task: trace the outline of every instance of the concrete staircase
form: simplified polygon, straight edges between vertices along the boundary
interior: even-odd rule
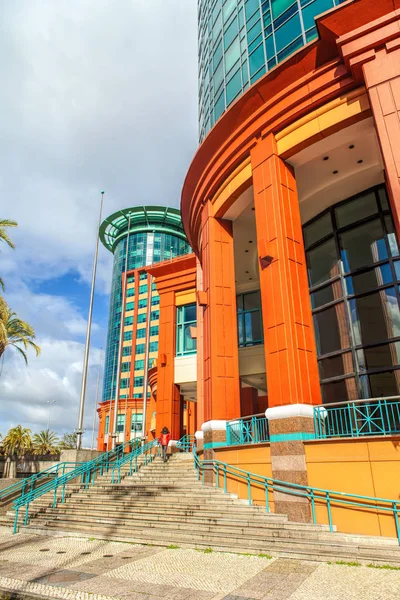
[[[267,514],[262,507],[250,506],[232,494],[224,494],[222,490],[202,485],[197,479],[191,455],[176,454],[164,465],[158,457],[152,464],[142,467],[134,476],[128,476],[129,464],[123,468],[121,484],[111,484],[111,472],[98,478],[94,486],[84,490],[78,482],[69,490],[67,501],[53,509],[51,505],[52,498],[44,496],[37,500],[30,511],[31,518],[28,526],[19,528],[46,535],[78,535],[158,545],[187,547],[251,553],[260,553],[322,561],[338,560],[385,564],[400,565],[400,548],[396,539],[334,533],[330,533],[327,526],[289,522],[285,514]]]

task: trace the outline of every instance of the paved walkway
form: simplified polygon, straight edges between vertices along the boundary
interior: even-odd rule
[[[26,597],[80,600],[239,600],[400,600],[400,571],[343,565],[306,562],[281,558],[274,559],[263,556],[240,555],[175,548],[163,548],[83,538],[38,536],[23,533],[13,536],[8,528],[0,528],[0,598],[19,593]]]

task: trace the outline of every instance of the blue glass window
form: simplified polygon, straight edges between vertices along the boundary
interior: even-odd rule
[[[120,381],[120,386],[121,388],[125,388],[129,387],[130,383],[130,379],[128,378],[122,378]]]
[[[196,342],[197,342],[196,338],[192,338],[192,329],[196,327],[196,303],[186,305],[177,307],[176,345],[176,355],[179,356],[195,353],[197,347]]]
[[[263,44],[261,44],[249,57],[250,72],[250,76],[252,76],[265,64],[264,49]]]
[[[136,360],[134,365],[135,371],[138,370],[143,370],[144,368],[144,360]]]
[[[129,326],[133,325],[133,316],[127,316],[129,317],[125,317],[125,321],[124,324],[125,326]]]
[[[133,431],[138,432],[142,430],[143,418],[143,414],[141,413],[132,413],[131,424],[131,431]],[[136,395],[135,393],[134,397],[141,397],[141,395]]]
[[[124,341],[128,341],[132,340],[132,331],[127,331],[123,333],[125,334],[124,335],[123,339]]]
[[[118,414],[117,417],[117,433],[121,433],[124,431],[125,423],[125,415],[123,414]]]
[[[130,302],[126,303],[126,311],[129,311],[134,310],[134,302]]]
[[[230,104],[236,96],[241,90],[241,84],[242,86],[241,77],[241,73],[240,68],[233,76],[228,83],[226,87],[226,92],[227,104]]]
[[[132,354],[132,347],[131,345],[129,346],[124,346],[123,349],[123,356],[128,356]]]
[[[275,37],[276,49],[278,53],[284,48],[288,45],[288,43],[295,39],[302,34],[301,27],[300,18],[298,13],[297,13],[287,21],[280,27],[275,32]],[[302,44],[302,40],[300,43]]]
[[[143,285],[140,285],[139,288],[139,294],[147,293],[148,292],[148,288],[147,284]]]
[[[244,294],[237,295],[238,338],[239,346],[249,346],[261,344],[263,340],[262,331],[261,303],[259,290]]]
[[[315,0],[309,4],[302,9],[302,13],[304,26],[305,30],[307,30],[315,25],[315,17],[332,8],[333,6],[333,0]]]
[[[145,345],[143,344],[137,344],[136,347],[136,354],[144,354],[145,352]]]
[[[130,367],[131,365],[130,361],[125,361],[127,362],[122,362],[121,367],[121,371],[124,372],[128,372],[130,371]]]
[[[134,387],[142,387],[143,385],[143,377],[135,377],[134,380]]]
[[[145,338],[146,336],[146,329],[144,328],[140,328],[142,329],[137,329],[136,336],[137,339]]]
[[[158,335],[159,331],[159,327],[157,326],[151,326],[150,329],[150,336],[154,336]]]
[[[224,34],[224,46],[225,50],[228,48],[238,34],[238,26],[235,18],[226,30]]]
[[[105,434],[108,434],[109,432],[109,418],[110,418],[108,414],[105,419]]]
[[[132,288],[128,288],[126,293],[127,297],[131,297],[135,295],[135,289],[133,286]]]
[[[155,342],[150,342],[149,347],[149,352],[158,352],[158,343],[157,341]]]

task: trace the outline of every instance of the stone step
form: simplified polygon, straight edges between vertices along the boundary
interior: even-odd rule
[[[56,517],[61,516],[69,519],[73,518],[84,520],[89,519],[98,522],[138,522],[144,525],[151,526],[155,524],[162,523],[179,527],[183,523],[216,527],[223,526],[238,528],[246,527],[260,529],[266,528],[273,529],[283,529],[309,532],[330,530],[327,525],[316,525],[308,523],[297,523],[281,521],[270,515],[242,515],[231,514],[223,516],[219,513],[208,514],[204,511],[200,516],[196,511],[191,514],[165,514],[161,512],[157,514],[151,513],[128,513],[124,511],[112,511],[108,514],[100,509],[94,510],[89,510],[85,508],[78,509],[75,505],[72,510],[65,506],[47,509],[42,515],[44,519],[47,515]]]
[[[301,537],[282,537],[260,536],[250,539],[241,535],[235,534],[204,532],[191,532],[187,535],[184,530],[164,529],[130,529],[128,533],[125,529],[120,532],[100,524],[91,522],[86,525],[66,522],[61,520],[53,520],[40,527],[33,525],[33,529],[40,530],[78,531],[82,533],[102,535],[107,538],[111,535],[118,539],[124,539],[142,543],[162,543],[182,545],[189,547],[217,547],[222,550],[242,548],[243,550],[276,554],[282,552],[295,553],[302,557],[310,554],[317,557],[318,561],[325,560],[329,557],[360,559],[390,563],[400,564],[400,552],[399,547],[374,546],[335,542],[324,540],[305,540]],[[28,525],[27,530],[32,528]]]

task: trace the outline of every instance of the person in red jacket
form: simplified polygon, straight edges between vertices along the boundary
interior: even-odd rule
[[[162,448],[162,456],[163,462],[166,462],[167,458],[167,450],[171,437],[170,433],[167,427],[164,427],[161,432],[161,434],[158,440],[158,441]]]

